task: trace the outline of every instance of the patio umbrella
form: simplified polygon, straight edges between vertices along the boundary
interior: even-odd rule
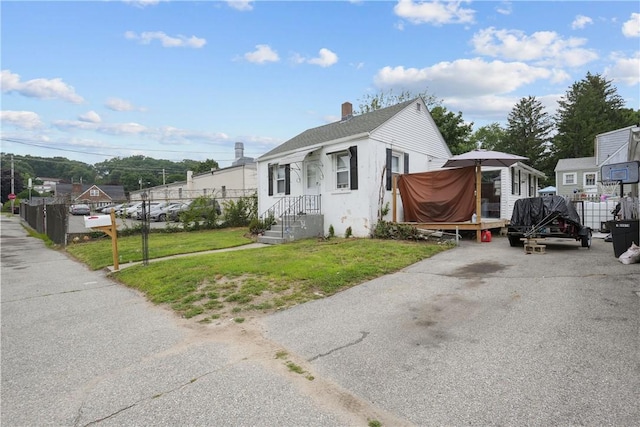
[[[481,149],[477,149],[469,152],[454,156],[445,162],[444,167],[475,167],[476,171],[476,212],[477,222],[480,223],[481,201],[481,166],[508,167],[519,161],[527,160],[529,158],[502,152]]]

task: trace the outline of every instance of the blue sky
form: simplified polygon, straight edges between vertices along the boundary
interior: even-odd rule
[[[5,1],[1,1],[1,86],[2,152],[48,157],[60,156],[93,164],[118,156],[144,155],[159,159],[215,159],[223,168],[233,162],[235,142],[244,142],[246,156],[257,157],[307,129],[338,120],[342,103],[349,100],[356,108],[369,93],[427,92],[441,100],[443,105],[477,127],[494,122],[505,123],[509,112],[522,97],[536,96],[553,115],[557,100],[589,72],[611,79],[629,108],[640,109],[640,4],[636,1],[508,1],[263,1]]]

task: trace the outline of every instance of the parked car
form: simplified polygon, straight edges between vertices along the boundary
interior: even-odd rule
[[[111,212],[115,212],[117,213],[122,207],[123,209],[124,204],[117,204],[115,205],[111,205],[104,207],[102,207],[99,211],[104,214],[110,214]]]
[[[181,203],[181,204],[174,206],[167,211],[167,216],[168,220],[173,221],[178,221],[180,213],[185,211],[185,210],[189,209],[190,203]]]
[[[152,210],[149,214],[150,221],[158,222],[159,221],[165,221],[169,218],[169,214],[172,209],[177,208],[184,203],[173,202],[175,203],[170,203],[165,206]]]
[[[161,207],[166,206],[167,202],[147,202],[146,205],[147,213],[150,214],[150,212]],[[135,211],[130,214],[131,218],[134,219],[138,220],[142,220],[142,203]]]
[[[90,215],[90,209],[89,205],[85,204],[75,204],[70,206],[70,213],[73,215]]]
[[[123,208],[116,212],[118,215],[123,216],[129,218],[142,204],[142,202],[137,202],[137,203],[125,205]]]

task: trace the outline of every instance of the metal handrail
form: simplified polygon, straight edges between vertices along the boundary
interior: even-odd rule
[[[303,215],[310,214],[317,214],[321,213],[321,195],[304,195],[295,197],[284,197],[279,200],[262,214],[259,216],[263,221],[269,218],[276,219],[282,224],[281,237],[284,237],[285,230],[290,230],[291,226]]]

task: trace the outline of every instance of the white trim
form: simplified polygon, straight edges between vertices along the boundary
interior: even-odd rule
[[[578,185],[577,178],[577,172],[564,172],[563,175],[563,184],[561,185]],[[568,176],[572,176],[573,178],[573,182],[570,183],[566,181]]]

